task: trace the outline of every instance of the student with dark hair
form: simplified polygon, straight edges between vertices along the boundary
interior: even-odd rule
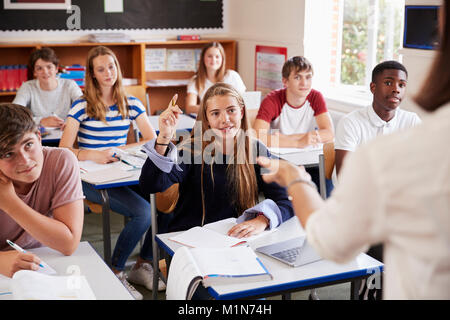
[[[318,91],[312,88],[313,70],[312,64],[304,57],[300,56],[296,56],[287,60],[284,64],[282,70],[282,79],[284,88],[272,91],[263,100],[260,107],[253,127],[256,131],[258,138],[271,147],[287,147],[302,148],[320,143],[324,143],[331,142],[334,137],[334,130],[332,121],[326,106],[325,100],[322,94]],[[270,130],[278,130],[273,132]]]
[[[27,81],[23,83],[17,93],[13,102],[14,103],[27,107],[32,111],[33,117],[36,123],[44,127],[62,127],[69,111],[71,104],[82,95],[82,91],[75,81],[68,79],[63,79],[57,78],[59,60],[52,49],[44,47],[44,48],[35,50],[30,56],[28,66],[29,74],[37,79]]]
[[[348,156],[341,170],[340,183],[327,201],[323,201],[319,194],[305,182],[310,179],[302,167],[296,167],[286,162],[260,158],[258,162],[261,166],[276,169],[262,178],[268,182],[276,182],[286,187],[291,196],[296,214],[305,229],[308,240],[323,258],[339,262],[349,261],[372,245],[382,243],[384,247],[383,299],[450,299],[450,214],[450,154],[448,144],[450,133],[450,0],[445,0],[440,10],[441,45],[437,50],[431,70],[415,100],[425,110],[430,111],[428,117],[419,125],[400,132],[378,137]]]
[[[30,253],[21,253],[10,248],[6,241],[7,239],[26,249],[38,247],[44,245],[60,252],[65,255],[71,255],[77,248],[81,237],[84,217],[83,204],[83,195],[80,178],[78,163],[75,156],[68,150],[57,148],[41,147],[41,141],[40,132],[32,117],[31,112],[25,107],[10,103],[1,103],[0,108],[0,260],[0,274],[10,277],[19,270],[38,270],[39,260],[36,256]]]
[[[358,146],[368,142],[379,135],[388,134],[403,129],[412,127],[420,123],[420,118],[413,112],[402,110],[399,107],[406,93],[407,81],[407,70],[402,64],[396,61],[386,61],[379,64],[373,69],[370,89],[373,95],[373,101],[371,106],[356,110],[346,115],[340,120],[336,129],[335,150],[336,171],[339,175],[345,157],[348,152],[354,152]]]

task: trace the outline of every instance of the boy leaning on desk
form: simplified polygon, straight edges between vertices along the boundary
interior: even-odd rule
[[[31,113],[27,108],[11,103],[0,103],[0,176],[0,274],[10,277],[19,270],[38,270],[40,262],[39,258],[31,253],[24,253],[13,250],[5,241],[9,239],[22,248],[27,249],[44,245],[60,252],[65,255],[71,255],[77,248],[81,237],[84,213],[83,208],[83,196],[77,160],[73,153],[65,149],[42,147],[40,131],[34,121]]]

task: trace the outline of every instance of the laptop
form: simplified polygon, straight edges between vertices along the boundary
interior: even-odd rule
[[[256,251],[262,253],[280,261],[289,265],[293,267],[296,267],[311,263],[322,259],[313,248],[307,241],[305,236],[301,236],[284,241],[280,242],[257,248],[256,247]]]

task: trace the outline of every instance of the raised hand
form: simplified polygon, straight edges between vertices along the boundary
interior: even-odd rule
[[[178,98],[176,93],[171,100],[169,104],[167,109],[162,112],[159,117],[159,133],[157,141],[161,143],[169,143],[173,136],[174,136],[179,119],[179,115],[183,113],[176,103]]]

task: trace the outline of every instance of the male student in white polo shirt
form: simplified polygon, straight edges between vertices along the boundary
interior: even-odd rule
[[[371,140],[377,136],[391,133],[396,131],[414,126],[421,122],[420,118],[414,113],[400,109],[399,106],[405,96],[408,76],[406,68],[400,63],[396,61],[386,61],[377,65],[372,72],[372,79],[370,85],[370,89],[373,95],[373,100],[372,105],[366,107],[352,112],[343,117],[339,122],[336,130],[335,147],[336,172],[339,173],[347,153],[355,151],[358,146]]]

